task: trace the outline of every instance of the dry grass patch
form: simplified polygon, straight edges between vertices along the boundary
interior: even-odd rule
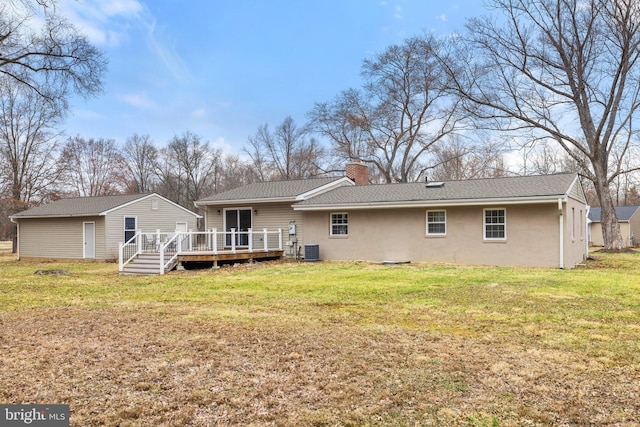
[[[334,426],[388,425],[487,426],[605,425],[634,426],[640,418],[640,327],[637,272],[624,270],[640,261],[635,254],[608,255],[582,270],[569,271],[421,265],[389,268],[367,264],[275,264],[210,272],[187,272],[152,278],[118,277],[113,265],[61,264],[71,275],[60,277],[33,276],[36,266],[0,259],[5,276],[0,298],[0,402],[70,403],[72,426],[219,425]]]

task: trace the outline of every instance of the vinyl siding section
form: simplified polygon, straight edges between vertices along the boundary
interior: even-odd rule
[[[124,240],[124,217],[136,217],[137,221],[136,226],[138,230],[145,232],[154,232],[158,229],[163,232],[175,232],[177,222],[186,222],[188,230],[197,230],[197,219],[194,215],[159,197],[152,196],[135,202],[129,205],[113,210],[107,214],[105,223],[106,227],[105,251],[109,259],[117,259],[118,255],[118,244]],[[154,200],[157,202],[158,208],[152,209]]]
[[[579,179],[576,179],[573,185],[570,189],[568,193],[568,196],[584,204],[586,204],[586,197],[583,189]]]
[[[252,226],[255,231],[261,231],[265,228],[271,231],[282,229],[283,235],[283,248],[287,256],[296,255],[292,251],[291,247],[286,246],[286,241],[291,241],[296,238],[298,248],[303,248],[305,239],[304,235],[303,218],[302,212],[293,210],[290,203],[272,203],[268,204],[240,204],[232,206],[208,206],[206,213],[206,225],[207,231],[214,228],[220,231],[224,231],[224,209],[235,209],[250,208],[252,211]],[[296,234],[289,236],[288,231],[290,222],[296,224]],[[220,214],[216,213],[220,209]],[[257,213],[253,212],[257,209]]]
[[[88,222],[95,222],[95,260],[105,260],[105,246],[104,237],[105,223],[103,217],[78,217],[76,218],[54,218],[32,219],[19,219],[20,231],[19,252],[20,258],[82,259],[84,247],[83,236],[83,223]]]
[[[589,244],[592,246],[604,246],[604,241],[602,231],[602,227],[601,222],[593,222],[589,224],[590,230],[590,240]],[[631,246],[631,235],[632,231],[629,222],[619,222],[620,231],[622,236],[623,240],[625,246]],[[639,234],[634,234],[636,241],[640,236]]]
[[[630,219],[630,229],[631,239],[630,246],[638,246],[640,242],[640,209],[634,213]]]

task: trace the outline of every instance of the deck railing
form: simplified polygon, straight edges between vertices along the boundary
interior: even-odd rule
[[[233,228],[229,231],[220,231],[216,229],[200,232],[184,232],[180,231],[172,232],[143,232],[139,231],[128,241],[119,245],[119,268],[121,272],[133,258],[142,253],[159,253],[161,274],[174,263],[180,254],[210,254],[214,255],[228,253],[250,253],[260,251],[283,251],[283,236],[282,229],[274,230],[263,229],[259,231],[251,229],[240,231]]]
[[[123,271],[124,266],[127,264],[139,254],[142,252],[142,243],[141,234],[138,230],[127,242],[119,244],[119,271]]]

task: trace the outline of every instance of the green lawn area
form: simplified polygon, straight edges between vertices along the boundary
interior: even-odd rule
[[[0,251],[0,403],[68,403],[71,408],[71,425],[169,426],[182,425],[367,426],[496,426],[599,425],[636,426],[640,413],[640,253],[593,254],[595,260],[573,270],[415,264],[388,266],[364,263],[266,263],[211,270],[173,272],[161,277],[120,276],[114,263],[43,263],[15,262],[7,249]],[[69,275],[34,275],[38,269],[65,269]]]

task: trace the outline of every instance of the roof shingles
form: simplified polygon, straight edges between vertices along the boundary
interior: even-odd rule
[[[196,204],[206,204],[213,202],[266,199],[287,198],[294,199],[300,195],[336,181],[342,179],[342,177],[332,177],[328,178],[318,178],[298,180],[282,181],[268,181],[253,183],[214,195],[197,201]]]
[[[407,183],[341,187],[296,204],[297,207],[330,206],[384,203],[474,200],[525,198],[562,196],[566,194],[575,180],[576,174],[557,174],[555,175],[515,177],[496,178],[454,181],[446,181],[442,187],[427,187],[424,182],[416,183]]]
[[[96,216],[102,213],[128,203],[147,196],[147,194],[128,194],[126,195],[117,195],[93,197],[84,197],[65,199],[42,205],[20,212],[12,216],[17,218],[40,217],[60,217],[83,216]]]

